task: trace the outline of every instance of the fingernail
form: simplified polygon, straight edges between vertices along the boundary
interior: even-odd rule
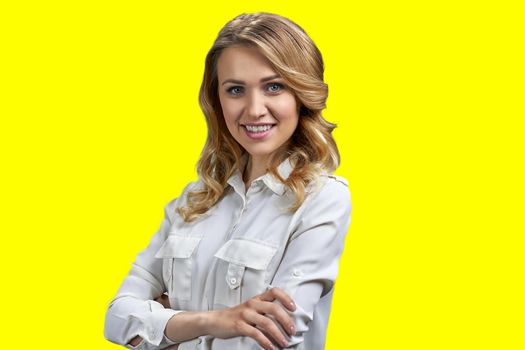
[[[292,300],[289,304],[291,307],[295,309],[295,307],[296,307],[294,302]]]
[[[291,335],[295,335],[295,329],[293,325],[290,327]]]
[[[285,347],[289,346],[288,345],[288,342],[283,338],[281,340],[281,344]]]

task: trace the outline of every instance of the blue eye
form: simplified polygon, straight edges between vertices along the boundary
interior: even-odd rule
[[[271,83],[266,85],[266,89],[271,93],[277,93],[284,89],[284,85],[280,83]],[[233,86],[225,90],[227,93],[232,96],[238,96],[243,93],[244,88],[241,86]]]
[[[238,91],[235,89],[242,89],[242,87],[238,86],[233,86],[226,90],[229,94],[234,96],[239,94],[242,91]]]
[[[267,86],[269,87],[271,92],[277,92],[283,89],[284,88],[283,84],[277,83],[271,83]],[[277,87],[277,89],[272,89],[272,87]]]

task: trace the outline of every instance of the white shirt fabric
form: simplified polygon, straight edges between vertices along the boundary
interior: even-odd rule
[[[285,333],[290,349],[324,350],[327,323],[330,312],[334,282],[337,276],[339,260],[343,250],[345,237],[350,224],[351,200],[347,179],[324,172],[309,188],[307,198],[295,213],[286,213],[285,209],[293,203],[294,197],[289,189],[268,173],[254,180],[247,190],[240,170],[228,179],[223,198],[202,217],[191,223],[185,223],[174,209],[186,203],[186,193],[203,187],[201,181],[191,182],[184,188],[180,196],[169,202],[164,208],[165,216],[158,231],[152,238],[149,244],[137,257],[106,312],[104,335],[110,341],[132,349],[162,349],[177,343],[170,340],[163,334],[168,320],[178,312],[217,310],[238,305],[272,287],[280,287],[291,296],[297,307],[294,312],[287,311],[294,321],[296,333],[292,338]],[[204,334],[203,336],[179,343],[179,350],[195,349],[204,350],[262,349],[251,337],[240,336],[228,339],[220,339]],[[294,167],[288,158],[279,165],[278,172],[286,179]],[[152,300],[164,293],[168,294],[171,310]],[[137,335],[144,339],[135,348],[127,343]],[[245,167],[248,159],[246,154],[242,156],[241,170]]]

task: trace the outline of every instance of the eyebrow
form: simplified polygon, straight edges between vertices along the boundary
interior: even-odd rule
[[[229,82],[239,84],[244,84],[244,81],[237,80],[233,79],[227,79],[221,84],[223,85]],[[277,78],[281,77],[279,76],[281,75],[273,75],[261,79],[260,81],[261,83],[263,82]]]

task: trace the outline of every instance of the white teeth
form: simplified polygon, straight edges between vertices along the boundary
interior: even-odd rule
[[[255,132],[258,133],[268,131],[272,126],[273,125],[257,126],[252,126],[246,125],[247,130],[251,132]]]

